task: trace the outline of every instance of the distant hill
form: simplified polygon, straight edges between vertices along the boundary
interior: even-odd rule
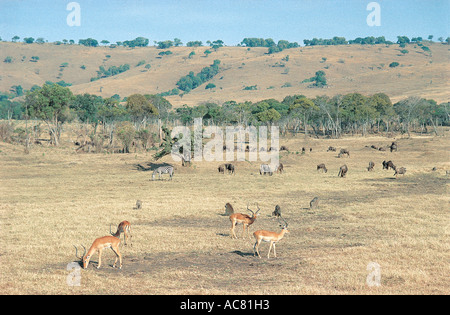
[[[29,90],[33,85],[42,85],[47,81],[71,83],[70,89],[76,94],[89,93],[107,97],[118,94],[123,98],[135,93],[150,94],[162,93],[176,88],[177,81],[191,71],[197,73],[217,59],[221,61],[219,73],[211,80],[181,97],[177,95],[166,97],[176,108],[184,104],[193,105],[207,101],[222,103],[226,101],[256,101],[269,98],[281,100],[287,95],[302,94],[310,97],[358,92],[368,95],[384,91],[394,102],[409,96],[417,96],[434,99],[439,103],[449,101],[449,75],[450,71],[449,46],[438,43],[425,43],[431,50],[426,52],[414,43],[402,48],[397,45],[351,45],[302,47],[287,49],[275,54],[267,54],[268,48],[222,47],[215,51],[208,47],[173,47],[163,50],[154,47],[132,48],[87,47],[76,45],[32,44],[0,42],[0,91],[6,92],[15,84]],[[90,81],[96,76],[101,65],[106,70],[113,66],[118,66],[129,64],[130,69],[117,75]],[[325,71],[328,84],[328,88],[311,88],[309,83],[301,81],[313,77],[318,70]],[[168,50],[173,54],[159,56],[160,52]],[[204,89],[209,82],[217,87],[210,89]],[[390,67],[391,62],[399,62],[398,67]],[[11,63],[3,62],[7,57],[11,57]],[[208,49],[212,52],[207,56],[203,53]],[[37,62],[33,61],[32,57],[38,57]],[[254,87],[245,91],[244,87]],[[193,50],[195,55],[188,57]]]

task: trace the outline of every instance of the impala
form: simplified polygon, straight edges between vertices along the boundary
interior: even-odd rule
[[[236,234],[235,233],[235,228],[236,224],[241,223],[243,224],[243,237],[245,233],[245,229],[247,228],[248,236],[250,240],[251,238],[249,232],[249,226],[255,222],[257,215],[260,210],[260,209],[257,203],[257,207],[258,209],[255,214],[247,205],[247,210],[251,212],[253,216],[250,216],[246,214],[239,213],[235,213],[231,214],[229,218],[232,224],[231,229],[231,238],[237,238]]]
[[[122,221],[118,226],[117,231],[114,235],[111,230],[111,223],[110,226],[110,234],[115,237],[120,239],[121,232],[122,233],[124,233],[124,243],[125,247],[127,245],[126,241],[128,240],[128,234],[130,238],[130,243],[131,241],[132,236],[131,233],[131,225],[129,221]],[[132,242],[131,245],[132,247]]]
[[[82,261],[84,270],[88,267],[90,260],[94,254],[98,251],[98,264],[97,269],[101,268],[101,257],[103,249],[111,248],[114,253],[116,254],[116,258],[112,268],[115,268],[118,258],[120,264],[119,269],[122,269],[122,257],[119,250],[120,239],[116,237],[112,236],[105,236],[99,238],[94,241],[90,248],[86,254],[86,248],[82,245],[84,249],[84,253],[82,257],[78,257],[77,253],[77,249],[75,246],[76,252],[76,257]]]
[[[262,241],[266,242],[270,242],[269,252],[267,257],[270,258],[270,252],[273,246],[274,257],[277,257],[276,254],[275,244],[283,238],[285,234],[289,232],[287,228],[288,224],[283,218],[284,224],[279,220],[280,224],[280,226],[282,229],[280,233],[273,232],[264,230],[259,230],[254,232],[253,234],[256,240],[254,247],[253,246],[254,251],[254,255],[258,254],[258,257],[261,258],[259,251],[259,246]]]

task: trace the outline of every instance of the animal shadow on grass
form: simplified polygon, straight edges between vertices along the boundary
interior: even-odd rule
[[[165,163],[155,163],[149,162],[148,164],[147,162],[147,167],[144,166],[140,164],[135,164],[134,167],[137,171],[153,171],[158,168],[164,166],[172,166],[171,164]]]
[[[243,252],[239,250],[236,250],[229,253],[240,255],[239,256],[243,257],[254,256],[254,253],[252,252]]]

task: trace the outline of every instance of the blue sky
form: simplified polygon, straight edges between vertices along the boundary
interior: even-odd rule
[[[77,0],[81,8],[81,26],[68,26],[66,20],[69,13],[65,8],[70,1],[60,0],[0,0],[0,38],[10,41],[14,34],[23,37],[42,37],[51,42],[64,39],[74,39],[77,43],[80,38],[92,37],[100,41],[104,39],[113,42],[127,40],[142,36],[150,39],[150,43],[169,39],[180,38],[183,43],[194,40],[203,41],[221,39],[228,45],[236,45],[246,37],[272,38],[276,41],[283,39],[303,44],[303,39],[326,38],[341,36],[351,39],[369,36],[384,36],[389,40],[396,41],[396,35],[405,35],[410,37],[434,35],[434,39],[450,36],[449,16],[450,12],[450,0],[377,0],[381,8],[381,26],[368,26],[366,20],[370,12],[366,8],[371,1],[367,0],[153,0]]]

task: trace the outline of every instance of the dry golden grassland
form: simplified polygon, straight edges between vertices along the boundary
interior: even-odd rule
[[[199,162],[186,169],[177,164],[173,180],[151,181],[152,153],[112,154],[76,154],[74,147],[33,147],[29,156],[23,153],[23,147],[0,143],[0,270],[0,294],[439,294],[450,294],[449,235],[450,231],[448,186],[449,154],[449,133],[444,137],[428,137],[398,138],[399,152],[379,152],[366,147],[372,145],[388,145],[393,140],[380,137],[355,137],[332,140],[293,138],[281,139],[281,145],[287,145],[291,151],[280,155],[286,171],[283,175],[259,176],[259,162],[236,162],[236,176],[218,174],[217,167],[221,162]],[[68,286],[67,277],[75,270],[67,270],[67,264],[76,260],[74,245],[90,246],[94,239],[108,234],[110,222],[116,224],[126,219],[132,223],[133,246],[121,247],[124,260],[122,270],[113,269],[114,254],[109,249],[104,252],[102,269],[96,269],[97,255],[93,257],[87,270],[81,270],[81,286]],[[277,245],[277,258],[267,259],[268,243],[263,243],[260,248],[262,259],[253,256],[253,241],[242,237],[242,225],[237,227],[238,239],[230,239],[230,220],[222,214],[228,201],[239,211],[244,213],[248,202],[253,210],[257,202],[262,210],[250,230],[267,229],[279,232],[278,221],[270,215],[278,203],[291,231]],[[367,267],[372,261],[380,265],[381,286],[369,287],[366,280],[370,272]],[[406,175],[395,180],[392,171],[382,170],[382,160],[392,160],[396,165],[408,168]],[[326,152],[329,145],[350,150],[351,158],[337,158],[336,152]],[[350,169],[346,178],[337,178],[338,168],[345,163]],[[317,195],[320,199],[320,209],[309,210],[309,201]],[[329,173],[318,173],[315,166],[325,162]],[[143,201],[142,210],[133,209],[137,198]],[[374,172],[367,172],[369,160],[376,163]],[[303,146],[313,149],[312,153],[300,154]]]

